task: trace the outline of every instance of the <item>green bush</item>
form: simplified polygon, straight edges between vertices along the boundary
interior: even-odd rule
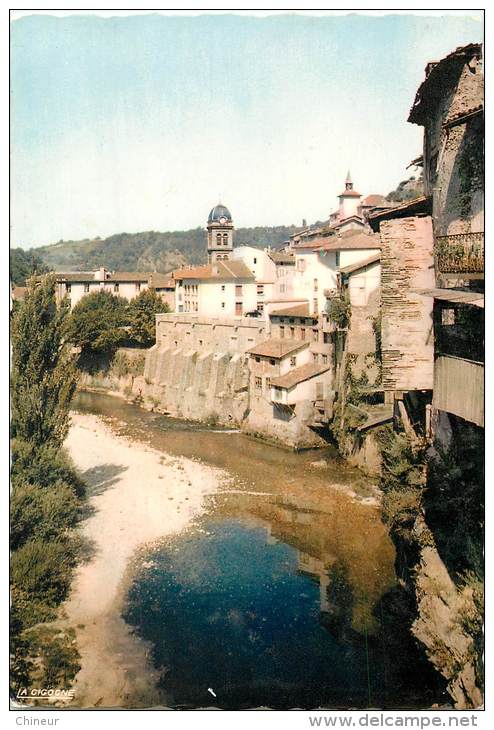
[[[113,352],[127,338],[128,314],[128,306],[126,300],[109,292],[99,291],[84,296],[74,307],[71,313],[67,328],[67,336],[72,343],[81,348],[83,352]]]
[[[63,541],[69,539],[68,531],[76,525],[80,518],[81,513],[80,504],[71,487],[63,481],[59,481],[48,487],[40,487],[34,484],[20,483],[16,480],[13,486],[10,505],[11,547],[14,551],[30,539],[39,539],[45,541]]]
[[[351,305],[347,298],[334,297],[330,301],[327,311],[329,318],[341,329],[345,329],[349,327],[351,316]]]
[[[381,426],[377,433],[382,461],[380,485],[384,495],[383,502],[383,511],[386,522],[393,527],[402,522],[406,522],[418,515],[421,509],[426,477],[425,466],[425,446],[413,446],[405,432],[396,432],[391,425]]]
[[[38,601],[50,609],[56,607],[67,597],[70,586],[75,559],[73,551],[65,543],[33,539],[23,544],[20,548],[13,552],[11,559],[11,572],[12,582],[22,590],[29,602],[32,598],[32,612],[27,612],[37,615]]]
[[[111,362],[111,371],[118,377],[122,377],[130,374],[133,375],[142,375],[144,371],[145,355],[144,351],[136,355],[130,356],[121,351],[117,351],[114,356]]]
[[[64,630],[50,626],[43,626],[32,630],[29,634],[31,652],[38,657],[38,665],[37,670],[39,685],[49,689],[68,689],[80,668],[79,660],[80,656],[75,645],[75,631],[71,628]]]
[[[11,446],[12,464],[11,472],[13,483],[18,480],[24,483],[34,484],[40,487],[50,487],[55,483],[62,482],[69,486],[77,497],[81,500],[85,495],[85,484],[77,472],[70,458],[65,450],[49,446],[38,448],[31,443],[18,439],[14,439]]]
[[[138,344],[146,346],[150,346],[155,343],[156,331],[156,325],[155,320],[156,314],[170,312],[169,307],[153,289],[144,290],[130,302],[128,311],[129,323],[130,327],[129,332],[129,338]]]

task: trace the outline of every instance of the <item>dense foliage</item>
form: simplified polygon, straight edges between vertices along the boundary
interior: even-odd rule
[[[55,299],[55,281],[53,275],[48,275],[38,284],[32,284],[22,305],[15,313],[12,320],[12,369],[11,374],[12,436],[38,446],[49,445],[61,446],[68,431],[68,410],[76,385],[76,372],[73,358],[65,341],[65,333],[68,311],[66,306],[57,307]]]
[[[107,291],[94,292],[83,297],[74,307],[68,320],[67,337],[73,345],[81,348],[80,363],[89,361],[95,355],[109,354],[110,356],[123,344],[148,347],[155,342],[155,314],[169,312],[169,307],[153,289],[145,289],[129,303],[126,299]]]
[[[128,304],[126,300],[109,292],[101,291],[91,293],[85,296],[73,307],[68,324],[67,335],[70,341],[84,352],[90,351],[94,352],[113,351],[127,338]]]
[[[47,272],[48,268],[39,253],[33,249],[27,250],[20,248],[15,248],[10,250],[10,278],[12,283],[17,286],[25,286],[29,278],[35,274],[42,274]]]
[[[422,174],[417,178],[413,175],[407,180],[401,181],[398,185],[395,190],[391,191],[386,197],[386,200],[393,202],[402,202],[419,197],[424,194],[424,187]]]
[[[84,485],[62,447],[69,425],[69,409],[76,382],[76,372],[69,346],[65,341],[67,308],[56,306],[54,277],[46,276],[38,283],[31,282],[26,298],[14,313],[12,323],[12,405],[11,538],[11,688],[14,694],[21,687],[36,683],[47,688],[68,686],[78,668],[77,655],[72,636],[67,630],[42,624],[57,618],[57,606],[68,596],[74,568],[80,556],[81,541],[75,530],[84,513]]]
[[[187,263],[194,264],[204,263],[206,256],[206,234],[202,227],[183,231],[165,232],[149,231],[131,234],[125,233],[116,234],[104,239],[99,238],[74,241],[60,241],[54,244],[35,249],[47,266],[56,270],[95,270],[102,265],[111,270],[132,271],[153,271],[168,272]],[[235,245],[247,244],[263,248],[267,246],[278,247],[296,230],[296,226],[283,226],[267,227],[241,228],[236,229],[234,235]]]
[[[348,297],[334,297],[329,301],[327,312],[330,319],[333,322],[341,329],[349,328],[351,316],[351,306]]]
[[[170,311],[168,306],[154,290],[147,289],[140,292],[140,294],[131,301],[128,308],[129,339],[139,345],[146,346],[150,346],[155,343],[156,324],[155,320],[156,314],[168,312]]]

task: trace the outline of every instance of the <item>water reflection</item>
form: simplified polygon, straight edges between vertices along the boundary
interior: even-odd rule
[[[440,699],[441,683],[412,641],[408,628],[413,606],[396,583],[394,568],[395,552],[377,508],[367,505],[365,497],[373,492],[373,483],[340,462],[329,449],[322,455],[328,462],[324,469],[313,464],[321,461],[321,452],[294,454],[251,441],[241,434],[180,429],[181,422],[165,419],[107,397],[81,395],[77,407],[120,419],[123,432],[169,453],[198,458],[227,470],[234,480],[228,489],[210,497],[207,513],[189,532],[169,540],[151,554],[144,554],[131,587],[125,617],[154,647],[153,654],[168,704],[178,707],[216,706],[233,709],[264,705],[272,707],[427,707]]]

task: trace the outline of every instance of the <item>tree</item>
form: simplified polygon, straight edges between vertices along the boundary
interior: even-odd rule
[[[89,294],[81,299],[72,310],[67,331],[67,336],[74,345],[81,347],[83,353],[98,352],[110,352],[116,349],[128,336],[125,327],[128,323],[127,302],[123,298],[104,291]]]
[[[421,173],[418,179],[412,176],[407,180],[401,181],[398,185],[396,189],[392,191],[386,196],[386,200],[392,202],[402,202],[416,198],[424,194],[423,178]]]
[[[15,248],[10,250],[10,277],[12,282],[17,286],[25,286],[28,279],[35,274],[42,274],[47,273],[48,269],[43,260],[36,252],[31,249],[27,251],[21,248]]]
[[[50,445],[60,448],[68,432],[70,403],[76,387],[77,377],[73,356],[65,339],[65,334],[68,309],[65,303],[58,307],[55,298],[55,277],[49,274],[38,282],[31,282],[24,301],[14,314],[12,321],[12,366],[11,377],[12,437],[28,442],[34,447]]]
[[[154,344],[156,327],[155,320],[155,315],[159,313],[165,313],[170,311],[169,307],[153,289],[145,289],[137,297],[132,300],[129,306],[129,322],[130,326],[129,335],[131,339],[140,344],[147,346]]]

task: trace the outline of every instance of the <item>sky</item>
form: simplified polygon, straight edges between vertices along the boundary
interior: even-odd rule
[[[11,245],[25,248],[65,240],[89,238],[123,232],[182,230],[205,225],[209,210],[220,200],[229,207],[236,226],[287,225],[326,219],[336,204],[349,168],[358,192],[386,194],[416,170],[405,167],[422,152],[422,129],[406,121],[427,61],[440,59],[458,46],[482,40],[482,21],[472,16],[353,15],[248,17],[241,15],[166,16],[152,13],[120,17],[27,15],[11,22]]]

